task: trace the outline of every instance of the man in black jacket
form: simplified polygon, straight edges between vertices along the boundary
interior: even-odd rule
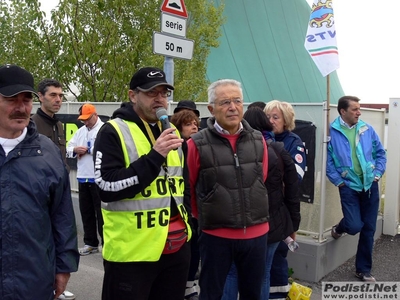
[[[66,162],[66,140],[63,125],[56,117],[55,115],[61,108],[63,96],[64,96],[61,83],[53,79],[43,79],[38,85],[38,95],[41,103],[41,107],[37,109],[37,113],[31,117],[34,122],[35,122],[38,132],[46,136],[52,140],[60,150],[66,167],[69,173],[70,168]],[[75,295],[69,291],[65,291],[60,297],[59,299],[76,299]]]
[[[36,124],[38,132],[50,138],[57,146],[60,150],[68,171],[69,171],[69,167],[66,162],[66,140],[62,123],[57,119],[55,115],[61,108],[63,96],[64,96],[61,83],[53,79],[43,79],[38,86],[38,94],[41,105],[36,114],[32,116],[32,119]]]
[[[69,167],[65,158],[66,152],[66,142],[63,124],[57,118],[55,114],[60,110],[62,104],[62,100],[64,96],[61,83],[54,79],[43,79],[38,86],[38,94],[40,103],[40,107],[37,109],[36,114],[32,116],[32,120],[35,122],[38,132],[46,136],[53,141],[60,150],[66,167],[69,173]],[[75,295],[68,291],[64,291],[58,299],[75,299]]]

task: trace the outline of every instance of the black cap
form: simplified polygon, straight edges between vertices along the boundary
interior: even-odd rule
[[[137,71],[132,77],[130,83],[130,89],[133,90],[138,89],[145,92],[150,90],[158,86],[162,85],[166,86],[169,90],[174,90],[174,87],[167,82],[166,79],[165,73],[160,69],[152,67],[144,67]]]
[[[34,79],[31,73],[20,67],[16,65],[7,64],[0,67],[0,94],[5,97],[11,97],[23,92],[31,92],[38,96],[34,88]]]
[[[182,110],[182,109],[186,109],[191,110],[198,116],[196,117],[200,117],[200,113],[199,112],[196,108],[197,108],[195,103],[193,101],[187,100],[181,100],[178,104],[176,108],[174,109],[174,113],[176,113]]]

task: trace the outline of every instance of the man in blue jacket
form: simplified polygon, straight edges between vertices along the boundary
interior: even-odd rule
[[[372,261],[372,254],[379,204],[379,193],[378,182],[385,171],[386,165],[386,154],[378,135],[371,126],[358,118],[361,116],[359,98],[352,96],[344,96],[339,99],[337,109],[340,115],[331,123],[330,130],[331,139],[328,145],[327,174],[330,181],[339,188],[343,217],[339,223],[332,227],[331,234],[334,239],[339,239],[344,232],[353,235],[360,233],[356,258],[356,277],[367,282],[375,282],[375,278],[371,275]]]
[[[15,65],[0,66],[0,204],[0,300],[37,299],[50,300],[59,297],[65,289],[71,273],[77,271],[79,259],[75,221],[70,192],[69,176],[59,149],[48,137],[38,134],[35,124],[30,119],[34,90],[34,80],[31,73]]]

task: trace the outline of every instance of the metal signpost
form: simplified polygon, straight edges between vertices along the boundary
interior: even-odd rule
[[[174,83],[174,65],[173,58],[191,60],[193,56],[194,42],[193,40],[186,39],[187,20],[188,16],[184,2],[184,0],[164,0],[161,9],[161,32],[153,32],[153,52],[165,56],[164,65],[164,71],[166,75],[167,82],[173,85]],[[173,101],[173,92],[168,100],[171,102]]]

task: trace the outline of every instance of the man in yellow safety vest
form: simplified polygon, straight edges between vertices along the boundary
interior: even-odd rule
[[[95,178],[102,201],[104,247],[103,252],[105,271],[102,296],[102,300],[121,299],[183,299],[190,259],[190,247],[188,242],[191,236],[188,208],[189,199],[187,170],[185,165],[182,147],[183,140],[174,126],[170,125],[161,127],[157,111],[166,109],[168,104],[167,99],[174,87],[167,82],[163,70],[151,67],[146,67],[137,71],[131,79],[129,93],[130,103],[124,103],[113,113],[112,120],[106,123],[99,131],[94,147],[95,171]]]

